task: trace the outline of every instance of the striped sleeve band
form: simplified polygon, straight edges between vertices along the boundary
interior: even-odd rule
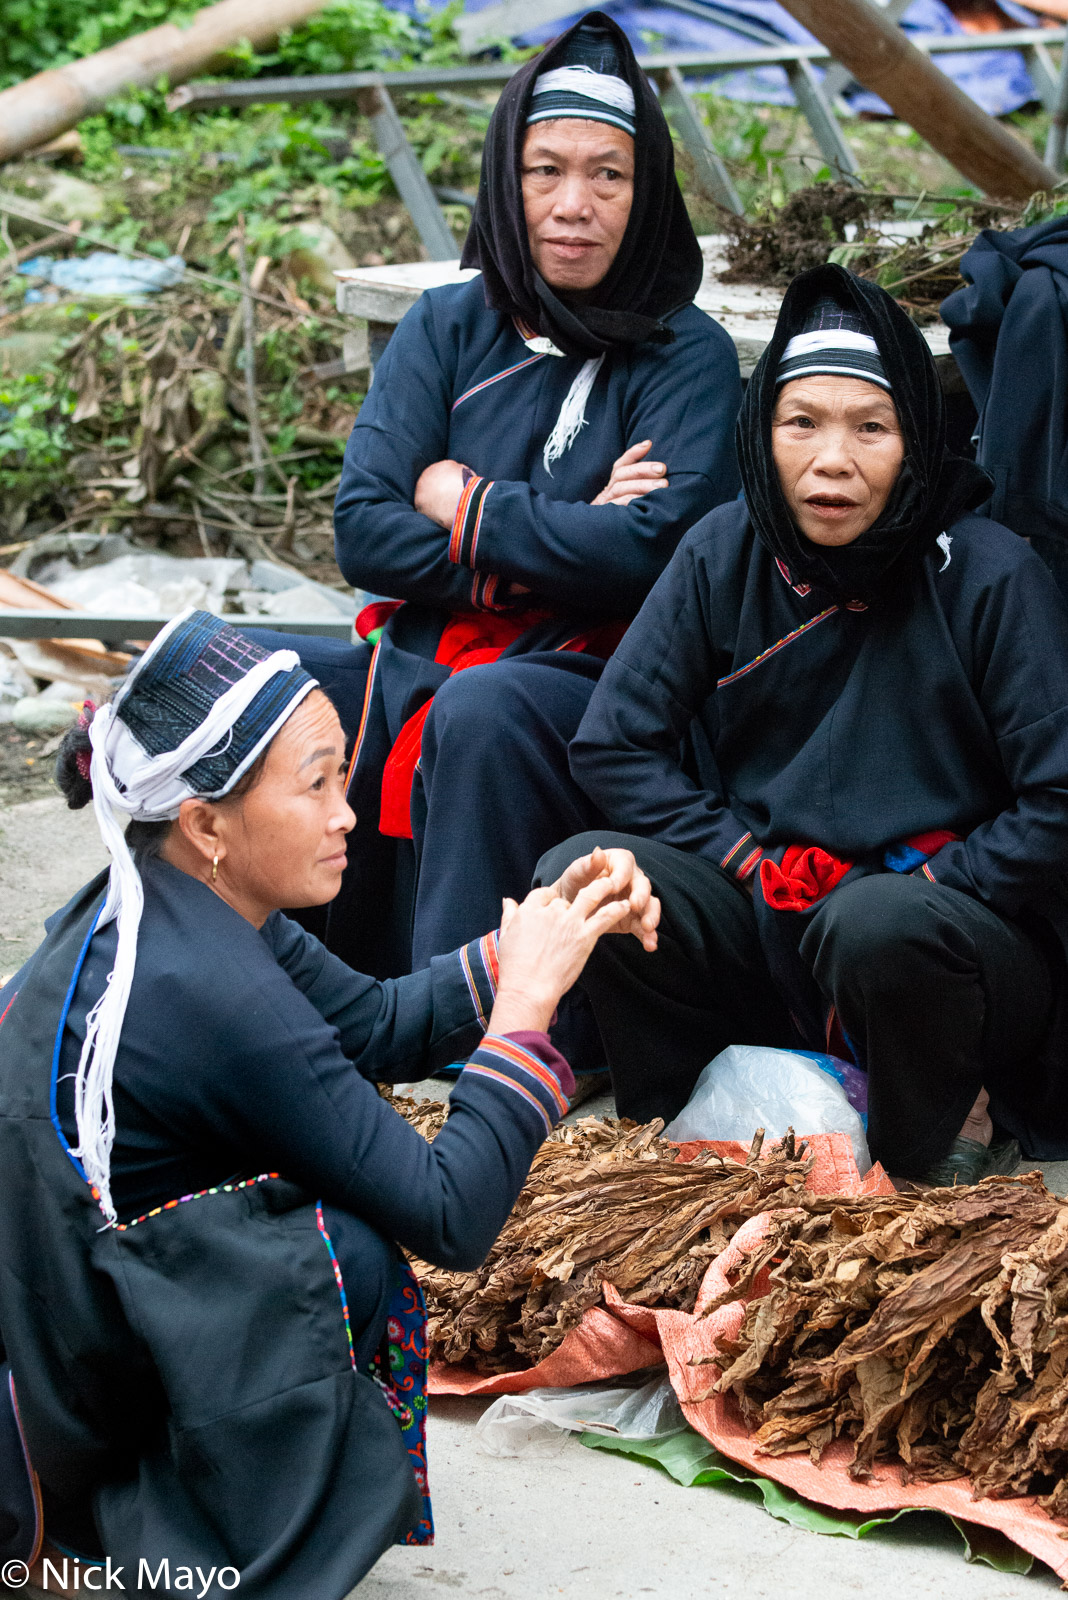
[[[736,876],[739,881],[745,881],[755,870],[762,856],[762,851],[760,847],[756,847],[743,859],[736,871]]]
[[[451,530],[449,549],[449,559],[454,563],[472,568],[476,566],[477,546],[485,501],[494,481],[474,475],[465,484],[458,503]]]
[[[533,1052],[505,1037],[488,1034],[466,1065],[461,1078],[473,1077],[496,1085],[520,1098],[538,1115],[547,1134],[566,1112],[569,1103],[556,1077]]]
[[[502,589],[502,582],[498,574],[476,572],[472,584],[472,604],[476,610],[491,611],[506,611],[514,608],[509,600],[497,598]]]
[[[743,881],[752,874],[760,860],[762,853],[761,847],[753,845],[751,832],[746,832],[736,842],[721,860],[719,866],[725,870],[730,870],[738,880]]]
[[[499,971],[498,950],[499,933],[495,930],[478,940],[473,941],[459,950],[457,954],[467,985],[476,1017],[484,1031],[488,1028],[488,1020],[496,997]]]

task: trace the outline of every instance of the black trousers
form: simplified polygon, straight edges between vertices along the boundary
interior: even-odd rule
[[[896,1175],[918,1177],[946,1152],[983,1086],[996,1098],[1027,1099],[1034,1055],[1046,1031],[1052,1000],[1051,974],[1042,949],[1029,933],[968,896],[915,877],[886,873],[845,884],[809,915],[800,953],[869,1074],[869,1145],[873,1156]],[[620,1115],[642,1120],[673,1117],[685,1103],[703,1066],[728,1044],[798,1045],[764,956],[749,893],[715,865],[664,844],[628,835],[599,832],[577,836],[542,857],[536,882],[553,882],[571,861],[598,844],[631,849],[663,903],[658,950],[650,955],[631,937],[607,936],[599,942],[581,980],[592,1005],[607,1053]]]

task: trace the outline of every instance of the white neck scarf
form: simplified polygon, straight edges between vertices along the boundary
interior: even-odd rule
[[[585,361],[573,380],[556,420],[543,448],[543,462],[546,472],[552,477],[551,466],[565,454],[586,424],[585,409],[591,390],[604,360],[603,354]],[[521,333],[524,343],[534,352],[564,358],[564,352],[560,351],[549,338],[542,336],[525,336]]]

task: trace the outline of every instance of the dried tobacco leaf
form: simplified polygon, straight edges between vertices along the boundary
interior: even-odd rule
[[[537,1153],[526,1184],[488,1259],[475,1272],[449,1272],[413,1259],[427,1302],[431,1356],[452,1363],[464,1361],[487,1373],[521,1369],[545,1359],[603,1296],[608,1281],[629,1301],[691,1311],[708,1265],[746,1218],[779,1205],[796,1205],[812,1163],[791,1134],[763,1159],[758,1137],[744,1165],[702,1151],[693,1162],[678,1162],[676,1147],[660,1138],[663,1121],[645,1124],[588,1117],[557,1129]],[[387,1095],[392,1104],[430,1140],[446,1122],[447,1106]]]
[[[1038,1494],[1049,1515],[1068,1523],[1068,1203],[1046,1191],[1038,1172],[1014,1178],[992,1177],[973,1187],[875,1197],[800,1196],[793,1210],[774,1219],[768,1235],[723,1302],[745,1296],[759,1267],[772,1263],[770,1292],[751,1301],[737,1336],[720,1346],[720,1375],[709,1391],[732,1392],[761,1449],[773,1455],[806,1449],[817,1462],[831,1438],[844,1436],[855,1443],[851,1475],[863,1480],[877,1460],[899,1460],[905,1481],[938,1481],[969,1476],[977,1498]]]

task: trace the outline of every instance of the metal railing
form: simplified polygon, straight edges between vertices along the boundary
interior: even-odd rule
[[[117,616],[113,614],[63,609],[0,609],[0,638],[92,639],[112,646],[151,640],[172,620],[165,616]],[[354,625],[342,618],[336,620],[295,620],[268,616],[232,616],[224,618],[235,627],[262,627],[281,633],[351,639]]]
[[[459,251],[439,200],[406,136],[391,96],[468,88],[492,89],[506,84],[520,64],[498,62],[391,72],[356,72],[182,85],[168,98],[169,109],[246,106],[253,103],[354,102],[371,121],[372,134],[431,260],[453,260]],[[733,182],[684,81],[684,77],[713,78],[733,71],[781,65],[828,168],[845,181],[857,182],[857,162],[832,103],[852,79],[822,45],[749,44],[734,50],[653,52],[641,58],[641,65],[658,87],[666,111],[694,163],[698,183],[713,200],[740,215],[743,208]],[[1023,54],[1040,100],[1052,116],[1045,161],[1057,171],[1063,170],[1068,119],[1068,50],[1063,50],[1059,68],[1050,55],[1050,43],[1063,45],[1067,35],[1045,29],[1014,29],[993,33],[957,35],[909,35],[914,46],[931,55],[1016,50]],[[461,31],[480,18],[486,26],[515,21],[519,30],[562,14],[563,0],[545,0],[534,20],[530,0],[507,0],[505,4],[457,19]],[[895,17],[905,4],[891,0],[887,10]],[[814,67],[828,68],[822,81]]]

